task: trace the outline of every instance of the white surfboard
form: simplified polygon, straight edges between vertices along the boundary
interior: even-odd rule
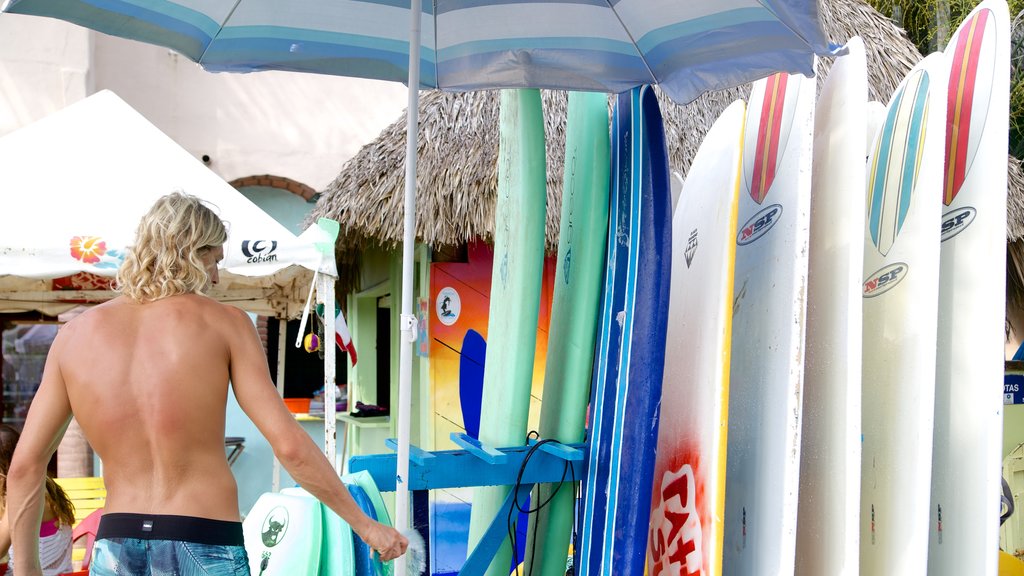
[[[745,104],[739,100],[728,107],[710,129],[693,160],[673,215],[673,257],[665,365],[647,557],[648,576],[684,574],[722,575],[723,523],[725,500],[726,445],[729,420],[729,366],[737,207]]]
[[[863,280],[863,384],[861,514],[861,570],[862,574],[904,576],[925,573],[928,556],[929,505],[935,393],[936,338],[938,303],[939,238],[947,66],[944,55],[936,53],[920,62],[901,83],[887,105],[887,115],[869,156]]]
[[[945,52],[950,70],[947,101],[938,328],[935,425],[928,573],[937,576],[968,574],[995,576],[998,570],[1000,490],[1001,484],[1003,343],[1005,314],[1006,168],[1009,98],[1010,18],[1005,0],[986,0],[971,12],[950,40]]]
[[[744,134],[743,179],[739,195],[738,224],[734,288],[725,520],[725,542],[723,568],[725,574],[793,574],[795,560],[801,424],[812,150],[816,79],[779,73],[755,82],[749,100]]]
[[[877,101],[868,101],[865,113],[865,154],[864,156],[866,165],[869,160],[869,155],[874,145],[875,140],[882,125],[885,119],[886,111],[886,105]]]
[[[863,41],[857,36],[847,43],[844,55],[836,59],[820,92],[815,113],[811,209],[805,370],[796,570],[799,576],[857,576],[859,572],[859,519],[861,452],[861,395],[862,297],[860,288],[863,260],[864,193],[866,144],[863,134],[867,103],[867,71]]]
[[[251,573],[266,576],[293,576],[297,574],[316,575],[319,571],[322,528],[321,505],[317,500],[310,497],[276,493],[263,493],[243,521],[243,534]]]

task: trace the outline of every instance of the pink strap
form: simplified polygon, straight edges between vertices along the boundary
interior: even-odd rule
[[[46,521],[41,524],[39,533],[40,537],[44,537],[51,536],[57,533],[58,529],[57,522],[56,518],[49,521]]]

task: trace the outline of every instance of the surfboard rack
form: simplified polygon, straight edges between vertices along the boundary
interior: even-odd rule
[[[508,534],[510,521],[513,529],[520,514],[511,512],[516,503],[525,503],[534,485],[538,483],[560,483],[569,478],[581,479],[586,475],[587,459],[587,448],[585,444],[564,444],[531,439],[528,445],[500,448],[493,447],[463,433],[451,433],[451,439],[463,449],[429,452],[411,445],[408,487],[414,494],[413,501],[426,503],[427,498],[415,498],[416,494],[436,489],[488,486],[513,486],[501,508],[459,572],[459,576],[482,576]],[[351,456],[348,469],[353,472],[367,471],[381,492],[396,491],[397,454]],[[397,440],[389,439],[384,442],[389,449],[397,450]],[[426,514],[413,513],[417,518],[426,518]],[[421,532],[425,526],[416,526]]]

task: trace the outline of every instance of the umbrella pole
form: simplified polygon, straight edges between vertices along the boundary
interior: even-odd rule
[[[418,89],[420,81],[421,0],[411,0],[410,16],[408,98],[407,119],[407,148],[406,155],[401,313],[400,374],[398,397],[398,446],[397,455],[395,528],[400,531],[407,531],[409,527],[409,497],[408,484],[411,417],[413,344],[416,339],[415,329],[418,323],[412,312],[416,214],[416,170],[418,127]],[[407,567],[405,562],[395,562],[395,576],[406,576]]]

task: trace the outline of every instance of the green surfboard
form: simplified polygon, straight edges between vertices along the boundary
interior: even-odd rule
[[[494,260],[492,276],[479,438],[484,443],[497,447],[525,444],[539,311],[544,250],[546,205],[546,172],[544,123],[540,93],[536,90],[504,90],[501,95],[498,188],[494,240]],[[508,486],[474,488],[470,525],[469,550],[473,549],[494,518],[509,490]],[[507,540],[488,568],[488,576],[507,576],[511,560],[511,549]]]
[[[608,221],[610,141],[607,96],[602,93],[573,93],[569,94],[560,232],[549,334],[539,431],[542,438],[577,444],[584,439],[586,414],[591,382],[600,299],[603,282]],[[575,485],[568,476],[564,485],[543,485],[534,490],[531,507],[550,500],[532,519],[525,558],[527,574],[542,576],[564,576],[573,520]]]

